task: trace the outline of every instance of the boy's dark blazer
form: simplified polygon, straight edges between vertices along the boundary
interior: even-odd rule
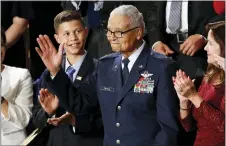
[[[95,111],[91,114],[86,113],[78,115],[75,116],[77,128],[76,129],[76,133],[73,132],[72,127],[71,125],[61,125],[56,127],[51,125],[47,124],[47,120],[50,116],[43,110],[39,102],[36,100],[36,104],[33,109],[33,122],[36,127],[40,128],[44,128],[46,134],[42,133],[48,138],[46,139],[47,143],[47,146],[72,146],[70,145],[86,146],[90,145],[95,146],[101,146],[103,143],[103,130],[101,114],[99,111]],[[91,74],[92,74],[95,68],[96,64],[96,59],[93,59],[88,52],[81,66],[77,75],[78,76],[82,77],[80,79],[76,78],[73,83],[73,85],[79,88],[82,88],[82,83],[86,82]],[[47,70],[45,70],[36,84],[37,87],[38,85],[38,89],[35,94],[36,95],[36,99],[38,100],[38,93],[41,88],[45,88],[46,86],[45,85],[41,85],[41,81],[43,78],[43,76]],[[67,111],[61,107],[59,107],[56,112],[56,117],[60,117],[62,115]],[[64,55],[62,63],[62,68],[65,69],[65,67],[66,55]]]

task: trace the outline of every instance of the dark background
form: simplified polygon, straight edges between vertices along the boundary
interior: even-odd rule
[[[33,78],[35,79],[39,77],[45,68],[40,58],[35,50],[35,47],[38,47],[36,40],[39,34],[45,34],[49,36],[50,38],[54,43],[56,47],[58,46],[54,38],[54,32],[53,21],[55,16],[63,10],[61,6],[61,1],[34,1],[32,2],[34,13],[35,18],[30,22],[30,40],[31,60],[31,66],[30,64],[31,69],[30,71]]]

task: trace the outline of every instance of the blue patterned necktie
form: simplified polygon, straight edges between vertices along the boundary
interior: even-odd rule
[[[122,71],[122,77],[123,81],[122,79],[123,83],[122,84],[124,85],[129,75],[129,72],[128,65],[130,61],[128,58],[124,58],[122,61],[124,65],[124,67]]]
[[[170,12],[169,16],[168,27],[173,34],[176,34],[178,31],[179,33],[179,31],[181,27],[181,13],[182,5],[182,1],[172,1],[171,4]]]
[[[72,82],[73,82],[73,74],[75,73],[75,69],[71,66],[69,66],[66,71],[66,73]]]

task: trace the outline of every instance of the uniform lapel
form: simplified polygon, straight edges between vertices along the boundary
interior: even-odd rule
[[[111,76],[111,78],[113,84],[111,85],[116,85],[116,88],[121,89],[122,85],[121,69],[121,55],[118,55],[118,57],[116,57],[113,63],[112,69],[110,71],[112,72],[109,74],[113,74]]]
[[[141,72],[145,69],[146,69],[147,60],[149,55],[150,55],[150,51],[148,47],[146,45],[143,50],[137,59],[133,66],[126,82],[122,89],[121,96],[118,97],[117,103],[118,103],[123,99],[130,89],[134,87],[134,86],[137,82],[139,79],[141,75]]]

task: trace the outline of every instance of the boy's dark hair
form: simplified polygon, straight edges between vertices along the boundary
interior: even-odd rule
[[[6,38],[5,31],[2,26],[1,28],[1,46],[5,46],[6,42]]]
[[[65,22],[69,22],[75,20],[79,20],[84,27],[85,27],[85,26],[80,13],[76,11],[66,10],[64,11],[63,11],[57,15],[54,19],[54,25],[55,33],[57,33],[60,23],[61,24]]]

